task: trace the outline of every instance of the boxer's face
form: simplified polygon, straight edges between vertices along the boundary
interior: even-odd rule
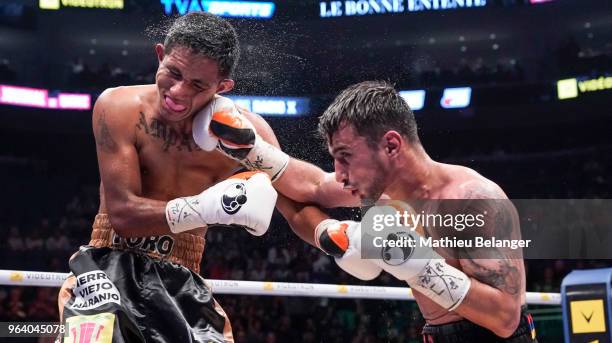
[[[328,149],[334,160],[336,179],[355,195],[359,196],[362,201],[371,202],[378,200],[385,190],[386,184],[386,177],[389,164],[384,149],[378,146],[374,147],[368,142],[369,138],[359,135],[355,129],[350,125],[343,125],[331,137]]]
[[[201,55],[192,53],[186,47],[176,46],[167,54],[162,44],[157,44],[156,49],[159,65],[156,75],[156,82],[158,89],[160,101],[160,115],[170,121],[178,121],[183,120],[202,108],[212,99],[215,94],[227,92],[233,88],[234,81],[222,78],[216,61]]]

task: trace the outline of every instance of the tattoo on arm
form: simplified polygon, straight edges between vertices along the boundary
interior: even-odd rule
[[[494,268],[488,267],[478,263],[474,260],[469,259],[465,261],[469,264],[469,268],[473,270],[472,276],[478,280],[484,283],[511,295],[518,295],[521,290],[521,276],[517,267],[513,264],[512,260],[503,259],[497,260],[497,266]]]
[[[106,122],[106,112],[102,110],[102,113],[98,121],[99,130],[98,131],[98,137],[96,141],[97,145],[101,147],[101,149],[107,152],[111,153],[117,150],[117,143],[113,138],[111,134],[110,130]]]
[[[465,249],[462,253],[466,258],[461,261],[468,273],[479,281],[513,296],[520,296],[522,289],[522,281],[524,277],[519,267],[519,263],[522,263],[522,253],[502,248],[486,248],[482,251]],[[511,201],[495,186],[482,183],[476,183],[467,190],[465,197],[468,201],[470,209],[481,213],[486,210],[485,227],[481,234],[487,238],[509,239],[520,237],[520,226],[517,213]]]

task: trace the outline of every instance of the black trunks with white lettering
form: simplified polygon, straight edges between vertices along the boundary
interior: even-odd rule
[[[70,268],[74,278],[71,283],[72,292],[70,298],[63,305],[63,319],[68,328],[62,342],[232,342],[231,327],[223,311],[213,298],[210,290],[201,276],[178,264],[129,251],[107,248],[95,248],[87,246],[82,248],[70,262]]]

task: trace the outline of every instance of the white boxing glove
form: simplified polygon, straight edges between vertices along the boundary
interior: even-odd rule
[[[245,116],[240,113],[231,99],[216,95],[194,118],[193,131],[194,140],[204,151],[211,151],[215,148],[244,165],[251,170],[259,170],[269,175],[273,182],[280,177],[288,165],[290,157],[279,149],[263,140],[257,133],[254,126]]]
[[[389,241],[404,241],[411,240],[415,243],[413,248],[393,248],[385,247],[381,248],[381,258],[370,260],[378,266],[398,279],[406,281],[411,287],[422,293],[441,306],[450,311],[456,309],[461,303],[467,294],[471,285],[471,279],[460,270],[448,264],[445,259],[428,246],[422,246],[419,235],[414,231],[409,230],[390,234],[385,238]]]
[[[315,244],[323,251],[329,255],[334,256],[335,261],[340,268],[357,278],[364,280],[371,280],[375,278],[382,272],[382,268],[378,266],[371,260],[361,258],[361,227],[360,223],[352,221],[340,221],[332,219],[326,219],[317,225],[315,232]]]
[[[250,233],[257,236],[263,235],[267,231],[276,204],[277,194],[272,185],[268,176],[260,172],[244,172],[233,176],[212,186],[198,195],[178,198],[168,202],[166,206],[166,218],[170,229],[174,234],[212,225],[234,225],[243,227]]]
[[[364,227],[362,247],[367,251],[367,255],[373,263],[400,280],[406,281],[412,288],[418,291],[449,311],[456,309],[467,295],[471,285],[471,280],[465,273],[449,264],[420,237],[426,233],[418,221],[414,223],[414,217],[405,215],[417,213],[410,205],[404,202],[392,200],[370,208],[363,216],[363,223],[373,224],[376,218],[395,218],[382,228]]]

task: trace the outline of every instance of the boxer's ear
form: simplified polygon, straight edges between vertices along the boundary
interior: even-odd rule
[[[219,84],[216,91],[217,94],[222,94],[231,91],[234,87],[235,83],[234,80],[230,79],[223,79]]]
[[[386,153],[389,157],[393,157],[398,155],[403,142],[402,137],[397,131],[391,130],[384,134],[382,139],[382,143]]]
[[[159,43],[155,45],[155,49],[158,60],[161,63],[165,55],[165,50],[163,44],[159,44]]]

